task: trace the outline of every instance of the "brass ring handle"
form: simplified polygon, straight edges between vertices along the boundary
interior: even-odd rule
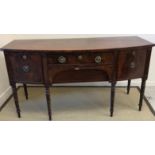
[[[66,58],[64,56],[60,56],[58,59],[58,62],[62,64],[66,63]]]
[[[82,60],[83,58],[82,54],[81,56],[80,54],[78,57],[78,60]]]
[[[27,55],[24,55],[22,56],[23,60],[27,60]]]
[[[98,64],[102,62],[102,60],[101,56],[96,56],[95,58],[95,62]]]
[[[30,67],[28,65],[24,65],[22,68],[23,72],[28,73],[30,71]]]

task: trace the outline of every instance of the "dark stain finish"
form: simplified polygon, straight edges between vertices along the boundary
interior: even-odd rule
[[[8,67],[10,71],[11,68],[11,73],[9,74],[10,80],[13,80],[13,82],[22,83],[43,83],[42,68],[42,57],[40,55],[24,53],[20,52],[20,53],[11,52],[13,53],[5,53],[5,57],[8,63]]]
[[[2,48],[4,50],[11,50],[20,51],[20,50],[32,52],[35,51],[40,52],[45,51],[50,52],[52,51],[58,53],[63,51],[71,53],[77,51],[83,51],[83,52],[87,51],[91,52],[95,52],[99,50],[119,49],[124,49],[136,47],[146,47],[150,46],[150,48],[153,44],[141,38],[134,36],[128,36],[126,37],[117,37],[91,38],[82,38],[76,39],[78,38],[70,39],[56,39],[30,40],[15,40],[10,43]]]
[[[139,104],[139,110],[143,109],[142,108],[142,102],[144,97],[145,85],[148,75],[151,53],[151,51],[153,44],[138,37],[112,37],[108,38],[102,38],[68,39],[39,40],[19,40],[14,41],[2,48],[4,52],[6,61],[7,68],[9,76],[10,84],[12,86],[15,100],[15,104],[17,109],[18,115],[20,118],[20,111],[17,94],[15,86],[16,83],[23,83],[25,91],[26,98],[28,98],[28,93],[26,88],[26,84],[45,84],[45,89],[48,109],[49,119],[50,121],[52,118],[50,93],[49,86],[55,83],[85,82],[109,81],[111,84],[111,101],[110,116],[113,116],[114,108],[115,88],[117,81],[129,80],[128,89],[127,89],[129,94],[131,80],[133,79],[142,78],[142,83],[141,92]]]

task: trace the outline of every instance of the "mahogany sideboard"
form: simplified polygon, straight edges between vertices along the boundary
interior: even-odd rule
[[[118,37],[96,38],[67,39],[33,40],[15,40],[5,46],[1,49],[4,53],[9,77],[10,84],[12,87],[15,104],[17,112],[19,118],[21,117],[16,85],[18,83],[22,83],[24,87],[26,97],[28,100],[28,93],[26,84],[43,84],[45,87],[45,93],[46,95],[49,120],[52,120],[52,115],[50,93],[50,88],[52,84],[59,83],[82,82],[88,82],[107,81],[111,83],[111,91],[110,112],[110,116],[113,116],[114,108],[115,92],[116,82],[124,80],[128,80],[127,94],[129,93],[131,80],[134,79],[141,78],[142,81],[139,104],[139,111],[141,111],[145,88],[146,81],[148,77],[149,66],[152,48],[154,44],[136,36],[130,37]]]

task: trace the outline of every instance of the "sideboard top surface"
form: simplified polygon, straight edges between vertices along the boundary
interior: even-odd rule
[[[57,52],[58,51],[64,51],[68,52],[73,51],[92,50],[101,50],[120,49],[136,47],[154,46],[154,44],[139,37],[134,36],[130,36],[128,37],[114,37],[94,38],[84,38],[64,39],[48,39],[22,40],[15,40],[11,42],[2,48],[2,50],[15,51],[21,51],[19,50],[26,51],[38,51],[36,52],[46,51],[48,52],[53,51]]]

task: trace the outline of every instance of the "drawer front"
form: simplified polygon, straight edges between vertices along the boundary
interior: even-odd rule
[[[113,62],[114,58],[112,51],[98,52],[87,52],[83,51],[83,52],[64,54],[65,53],[59,54],[49,54],[48,57],[48,75],[50,83],[54,83],[83,82],[87,82],[104,81],[108,81],[111,79]]]
[[[145,67],[145,63],[147,58],[147,49],[138,49],[140,50],[135,49],[137,50],[133,50],[121,51],[119,54],[119,59],[118,72],[117,79],[120,80],[126,80],[131,79],[142,78],[144,74]]]
[[[13,81],[21,83],[19,82],[36,83],[41,83],[43,82],[42,71],[42,65],[41,56],[33,54],[30,55],[25,53],[12,53],[7,55],[7,60],[10,66],[9,69],[11,69],[11,73],[13,74]]]
[[[110,53],[106,52],[108,53],[86,53],[82,54],[84,53],[70,54],[60,54],[50,55],[49,53],[48,58],[48,64],[98,64],[111,65],[113,62],[113,54],[109,52]]]

